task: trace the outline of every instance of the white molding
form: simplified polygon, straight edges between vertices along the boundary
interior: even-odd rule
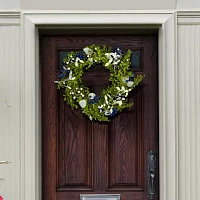
[[[200,10],[179,10],[178,12],[177,10],[178,24],[179,25],[200,25]]]
[[[0,11],[0,26],[19,26],[20,24],[20,15],[21,15],[20,11]]]
[[[200,79],[199,81],[200,73],[200,26],[192,25],[194,26],[178,26],[178,46],[179,50],[178,55],[178,75],[179,73],[178,82],[178,104],[179,124],[178,122],[179,130],[179,172],[179,189],[181,192],[179,198],[182,200],[199,200],[200,198],[200,158],[199,154],[200,150],[200,108]]]
[[[159,30],[159,128],[159,144],[160,174],[160,200],[178,200],[178,191],[177,162],[178,158],[177,149],[177,143],[176,112],[176,33],[176,14],[171,15],[166,22],[162,24],[162,26]]]
[[[95,14],[93,13],[100,14],[170,14],[174,13],[174,10],[166,9],[168,10],[33,10],[27,9],[29,10],[23,10],[22,13],[25,14],[33,15],[44,14],[54,14],[58,15],[63,14]]]
[[[92,24],[97,25],[101,24],[108,25],[118,24],[119,26],[125,24],[146,26],[155,25],[159,28],[159,120],[160,164],[160,200],[177,200],[178,195],[177,164],[177,144],[176,113],[176,38],[176,13],[172,12],[167,13],[157,12],[158,13],[145,11],[140,13],[131,11],[131,13],[117,12],[113,11],[109,13],[101,11],[101,13],[64,12],[60,13],[22,12],[22,33],[23,47],[21,76],[22,80],[22,90],[21,94],[22,100],[22,112],[21,119],[22,133],[21,137],[22,147],[21,157],[22,165],[21,172],[25,173],[21,177],[22,196],[21,200],[41,200],[41,182],[40,178],[41,170],[41,156],[38,148],[41,144],[40,113],[40,96],[38,91],[40,91],[39,83],[38,40],[38,31],[36,27],[44,24],[48,26],[60,24],[65,26],[70,25]]]
[[[3,160],[11,162],[9,165],[0,165],[0,178],[5,178],[5,181],[2,185],[0,180],[0,194],[6,199],[10,199],[21,200],[20,195],[20,186],[19,182],[20,178],[20,139],[21,132],[20,121],[20,70],[20,61],[21,57],[20,52],[20,26],[0,26],[0,63],[1,61],[0,70],[0,80],[1,84],[0,91],[0,152],[0,160]]]
[[[153,25],[160,25],[164,22],[166,22],[169,16],[169,13],[160,14],[156,13],[134,13],[116,12],[116,13],[112,11],[111,13],[105,12],[90,12],[88,13],[84,12],[80,12],[77,16],[77,13],[73,12],[68,12],[68,11],[65,13],[60,13],[59,11],[59,14],[54,12],[44,13],[34,14],[36,13],[25,13],[26,17],[28,15],[31,20],[32,23],[36,25],[64,25],[85,24],[89,24],[87,25],[94,24],[103,24],[103,25],[107,24],[107,25],[111,24],[115,25],[116,24],[125,24],[138,25],[138,24],[142,25],[146,24]],[[157,18],[158,14],[159,15],[161,16]]]

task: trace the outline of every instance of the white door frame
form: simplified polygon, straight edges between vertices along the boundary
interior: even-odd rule
[[[22,47],[21,84],[21,172],[21,200],[41,200],[41,132],[40,91],[39,56],[39,37],[38,26],[44,25],[48,26],[57,25],[63,25],[67,26],[72,25],[99,25],[130,25],[143,27],[147,28],[153,25],[159,28],[159,158],[160,180],[160,200],[178,200],[178,156],[177,145],[178,141],[177,132],[177,121],[176,112],[177,106],[176,87],[177,77],[176,70],[177,72],[176,28],[177,24],[176,17],[176,13],[172,11],[52,11],[23,11],[21,18]]]

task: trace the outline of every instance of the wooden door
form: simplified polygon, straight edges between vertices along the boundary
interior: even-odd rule
[[[121,200],[148,200],[147,159],[147,155],[149,151],[153,150],[158,153],[158,82],[157,49],[157,35],[151,35],[92,35],[60,36],[42,35],[41,40],[42,95],[42,144],[43,190],[43,200],[80,200],[80,194],[121,194]],[[119,46],[125,51],[129,49],[133,50],[133,61],[131,66],[133,71],[137,74],[141,73],[146,75],[143,81],[129,96],[130,102],[134,101],[134,105],[130,108],[123,111],[108,123],[100,123],[91,121],[78,110],[72,110],[67,104],[63,102],[62,91],[57,90],[54,81],[58,79],[60,60],[64,53],[77,50],[81,50],[85,47],[92,44],[101,45],[106,45],[115,48]],[[92,69],[84,74],[83,79],[84,84],[90,87],[90,91],[100,95],[102,89],[108,86],[109,82],[108,80],[109,74],[102,66],[94,66]]]

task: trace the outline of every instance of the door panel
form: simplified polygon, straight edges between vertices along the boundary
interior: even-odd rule
[[[41,55],[42,77],[42,108],[43,140],[42,144],[43,148],[43,200],[80,200],[80,194],[108,193],[121,194],[121,200],[147,200],[147,155],[150,150],[155,150],[158,154],[158,84],[157,51],[157,35],[146,35],[136,36],[132,35],[98,36],[92,35],[86,36],[52,36],[41,36]],[[129,49],[138,53],[133,53],[134,56],[139,55],[138,61],[132,65],[132,70],[137,74],[145,74],[144,80],[130,95],[129,100],[134,102],[134,105],[120,113],[108,123],[92,122],[78,110],[73,110],[64,102],[62,97],[63,91],[57,90],[54,81],[59,73],[59,58],[60,52],[66,52],[80,50],[91,44],[106,45],[115,48],[119,46],[125,51]],[[109,73],[100,64],[87,71],[83,77],[83,83],[89,87],[90,91],[100,95],[103,88],[109,86]]]
[[[60,107],[59,111],[62,113],[59,114],[60,118],[59,120],[60,122],[58,138],[58,166],[57,164],[58,170],[58,186],[57,188],[59,191],[76,189],[87,190],[91,191],[92,169],[92,159],[91,155],[92,151],[92,138],[91,125],[88,120],[84,117],[80,111],[72,111],[64,102],[61,94],[59,99],[60,101]]]
[[[144,139],[141,130],[142,119],[141,110],[143,92],[142,91],[141,86],[139,86],[129,99],[132,102],[136,105],[126,110],[122,113],[115,119],[111,121],[109,127],[110,127],[109,136],[110,141],[109,144],[109,151],[110,155],[109,160],[109,172],[110,170],[109,179],[109,191],[115,190],[113,191],[120,190],[142,190],[141,186],[143,178],[144,178],[142,172],[144,162],[143,151],[143,143]]]

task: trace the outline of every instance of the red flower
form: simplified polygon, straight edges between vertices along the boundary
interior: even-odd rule
[[[0,200],[3,200],[3,198],[4,197],[0,196]]]

